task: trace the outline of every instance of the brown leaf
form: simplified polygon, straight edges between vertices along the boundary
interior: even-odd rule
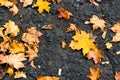
[[[59,18],[63,18],[67,20],[69,20],[71,15],[72,17],[73,15],[73,14],[67,10],[63,8],[58,8],[57,11],[59,12],[58,17]]]
[[[22,72],[18,71],[16,72],[15,73],[14,77],[15,79],[18,78],[26,78],[26,72],[20,71]]]
[[[33,0],[21,0],[19,1],[23,3],[23,7],[27,7],[27,6],[32,4],[33,2]]]
[[[120,72],[116,72],[115,75],[115,80],[120,80]]]
[[[25,67],[23,63],[21,62],[26,60],[24,53],[20,53],[16,54],[11,54],[5,57],[7,57],[7,63],[12,67],[16,68],[17,69]]]
[[[38,75],[37,80],[61,80],[57,77],[51,76],[39,76]]]
[[[9,9],[10,12],[13,12],[13,15],[17,15],[19,11],[19,10],[16,5],[13,5],[12,8]]]
[[[95,69],[95,68],[90,67],[90,74],[87,75],[88,78],[92,80],[95,80],[99,79],[101,75],[100,70],[99,68]]]

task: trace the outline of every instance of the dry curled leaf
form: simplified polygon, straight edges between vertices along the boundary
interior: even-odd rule
[[[66,42],[62,41],[62,48],[65,48],[66,46]]]
[[[100,70],[99,68],[95,69],[95,68],[90,67],[90,74],[87,75],[88,78],[92,80],[95,80],[99,79],[101,75]]]
[[[57,77],[51,76],[39,76],[38,75],[37,80],[61,80]]]
[[[26,72],[20,71],[22,72],[18,71],[14,73],[16,74],[14,76],[15,80],[17,78],[25,78],[26,80]]]
[[[17,15],[19,11],[19,10],[16,5],[13,5],[12,8],[9,9],[10,12],[13,12],[13,15]]]
[[[35,43],[38,44],[39,43],[38,36],[39,38],[42,34],[42,33],[36,30],[36,27],[32,27],[26,31],[28,32],[26,33],[24,33],[22,37],[22,40],[27,43],[30,44],[34,45]]]
[[[4,27],[6,28],[5,32],[5,36],[6,35],[10,34],[12,37],[18,36],[17,35],[19,31],[19,29],[18,26],[14,23],[16,22],[11,21],[10,19],[9,22],[5,23]]]
[[[69,20],[71,15],[72,17],[73,15],[73,14],[67,10],[61,7],[62,8],[58,8],[57,11],[59,12],[58,17],[59,18],[63,18],[67,20]]]
[[[92,28],[93,26],[93,31],[99,28],[103,31],[105,27],[105,23],[106,23],[103,19],[99,19],[99,17],[95,15],[93,15],[91,19],[89,20],[91,21],[86,21],[85,24],[93,24]]]
[[[101,0],[97,0],[95,1],[95,0],[89,0],[92,4],[94,4],[95,6],[99,6],[99,4],[97,2],[101,2]],[[96,1],[97,1],[97,2]]]
[[[76,31],[76,32],[79,31],[77,27],[76,28],[76,24],[72,24],[72,22],[68,28],[67,27],[67,32]]]
[[[12,40],[14,41],[10,42],[9,51],[11,53],[16,53],[25,52],[25,48],[24,45],[16,40]]]
[[[21,0],[19,1],[23,3],[23,7],[27,7],[27,6],[32,4],[33,2],[33,0]]]
[[[21,62],[26,60],[24,53],[19,53],[17,54],[11,54],[6,56],[7,62],[5,63],[7,63],[12,67],[13,67],[17,69],[25,67],[23,63]]]
[[[50,5],[49,7],[50,3],[48,1],[44,0],[37,0],[37,2],[32,6],[34,7],[38,7],[38,12],[41,13],[44,11],[42,10],[46,10],[48,13],[50,10]]]
[[[115,76],[115,80],[120,80],[120,72],[116,72],[114,78]]]
[[[40,28],[44,30],[50,29],[49,30],[53,29],[53,28],[51,24],[47,24],[49,25],[45,25]]]
[[[33,68],[37,68],[36,67],[33,60],[32,60],[30,64]]]

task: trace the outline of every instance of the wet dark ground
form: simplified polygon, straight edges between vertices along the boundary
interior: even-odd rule
[[[36,80],[35,78],[39,75],[44,75],[57,76],[61,79],[59,80],[90,80],[85,76],[90,73],[89,72],[89,67],[100,68],[101,70],[101,76],[99,80],[114,80],[114,76],[115,72],[120,71],[120,55],[116,55],[115,53],[120,50],[120,43],[113,43],[112,42],[113,46],[110,50],[106,49],[105,44],[107,41],[111,41],[112,38],[114,34],[113,32],[108,29],[113,26],[116,22],[120,22],[120,1],[118,0],[103,0],[99,7],[97,7],[93,5],[87,0],[62,0],[61,4],[57,4],[55,3],[51,4],[51,9],[50,13],[45,12],[41,14],[37,13],[37,8],[33,8],[30,6],[23,8],[21,3],[16,4],[20,10],[18,15],[14,16],[13,16],[11,12],[9,12],[7,8],[3,7],[0,7],[0,26],[1,26],[10,20],[13,20],[20,27],[21,33],[19,34],[21,34],[26,31],[27,28],[34,26],[43,33],[43,35],[40,39],[41,42],[38,56],[39,57],[34,60],[35,61],[36,69],[32,68],[29,62],[27,61],[24,62],[25,66],[26,66],[24,70],[27,74],[27,79],[15,79],[18,80]],[[101,36],[103,32],[99,29],[95,31],[94,30],[94,35],[98,36],[96,40],[96,43],[103,52],[105,59],[102,59],[102,61],[107,61],[111,62],[108,64],[104,64],[104,65],[100,63],[99,64],[95,64],[94,65],[93,60],[89,60],[84,56],[83,56],[81,51],[75,51],[71,50],[68,46],[71,40],[71,37],[75,34],[71,33],[67,33],[66,30],[70,23],[74,23],[77,24],[78,28],[86,31],[87,32],[91,32],[92,28],[90,27],[93,25],[85,25],[84,22],[88,20],[93,16],[91,15],[96,15],[103,19],[107,22],[106,27],[108,33],[105,39],[101,39],[103,38]],[[62,7],[68,10],[73,13],[73,17],[68,21],[67,21],[63,19],[59,19],[57,18],[58,12],[55,10],[60,7]],[[46,24],[50,24],[54,25],[52,30],[41,30],[41,27]],[[14,78],[7,75],[5,75],[5,77],[1,80],[14,80]],[[65,49],[61,48],[61,42],[64,41],[67,43],[67,47]],[[58,69],[62,69],[62,75],[58,76]],[[19,39],[20,36],[16,37]]]

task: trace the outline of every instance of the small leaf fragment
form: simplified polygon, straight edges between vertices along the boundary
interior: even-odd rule
[[[112,43],[108,42],[105,44],[107,49],[110,49],[112,47]]]
[[[39,76],[38,75],[37,80],[61,80],[57,77],[51,76]]]
[[[32,4],[33,2],[33,0],[21,0],[19,1],[23,3],[23,7],[27,7],[27,6]]]
[[[19,10],[16,5],[13,5],[12,8],[9,9],[10,12],[13,12],[13,15],[17,15],[19,11]]]
[[[25,78],[26,80],[26,72],[20,71],[22,72],[18,71],[14,73],[16,74],[14,76],[15,80],[17,78]]]

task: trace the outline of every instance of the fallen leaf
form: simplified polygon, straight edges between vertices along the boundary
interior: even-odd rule
[[[0,52],[1,50],[4,54],[8,49],[9,47],[9,42],[6,42],[4,41],[0,43]]]
[[[45,0],[37,0],[37,2],[32,6],[34,7],[38,7],[38,12],[41,13],[44,11],[42,10],[46,10],[48,13],[50,10],[50,5],[49,7],[50,3]]]
[[[99,50],[95,47],[94,50],[90,50],[87,55],[86,55],[88,59],[92,59],[92,57],[95,64],[96,64],[102,61],[101,60],[103,57],[104,59],[104,57],[101,51]]]
[[[7,73],[11,76],[14,74],[14,69],[10,67],[9,66],[6,72]]]
[[[23,63],[21,62],[26,60],[24,53],[19,53],[17,54],[11,54],[6,56],[7,62],[10,66],[16,68],[18,70],[20,68],[21,68],[25,67]]]
[[[72,37],[73,39],[69,45],[69,47],[72,47],[70,48],[74,50],[78,50],[82,49],[83,54],[85,55],[91,50],[91,46],[95,45],[94,44],[93,42],[95,41],[89,38],[89,34],[84,31],[81,31],[81,33],[77,32],[75,33],[77,34]]]
[[[49,0],[47,1],[57,2],[58,4],[62,1],[60,0]]]
[[[3,37],[4,36],[3,32],[4,28],[2,27],[0,27],[0,37]]]
[[[57,11],[59,12],[58,17],[59,18],[63,18],[67,20],[69,20],[71,15],[72,17],[73,15],[73,14],[67,10],[63,8],[58,8]]]
[[[105,23],[107,23],[103,20],[101,18],[100,20],[98,16],[94,15],[93,15],[91,19],[89,20],[91,21],[86,21],[85,24],[93,24],[92,28],[93,26],[93,31],[99,28],[103,31],[105,27]]]
[[[3,64],[7,62],[6,56],[4,54],[0,54],[0,64]]]
[[[95,69],[95,68],[90,67],[90,74],[87,75],[88,78],[92,80],[95,80],[99,79],[101,75],[100,70],[99,68]]]
[[[33,60],[32,60],[30,64],[33,68],[37,68],[36,67]]]
[[[27,7],[27,6],[32,4],[33,2],[33,0],[21,0],[19,1],[23,3],[23,7]]]
[[[112,47],[112,43],[108,42],[105,44],[107,49],[110,49]]]
[[[62,48],[65,48],[66,46],[66,42],[62,41]]]
[[[67,32],[69,32],[73,31],[78,32],[79,30],[76,26],[76,24],[71,23],[69,27],[67,28]]]
[[[102,36],[103,39],[105,39],[107,32],[107,30],[104,30]]]
[[[38,31],[37,31],[35,27],[31,27],[31,28],[27,30],[27,33],[24,33],[22,37],[22,40],[27,43],[30,44],[34,44],[32,45],[36,44],[34,43],[39,44],[39,42],[38,37],[42,36],[42,33]]]
[[[38,75],[37,80],[61,80],[57,77],[51,76],[39,76]]]
[[[26,80],[26,72],[20,71],[22,72],[18,71],[14,73],[16,74],[14,76],[15,80],[17,78],[25,78]]]
[[[17,15],[19,11],[19,10],[16,5],[13,5],[12,8],[9,9],[10,12],[13,12],[13,15]]]
[[[115,80],[120,80],[120,72],[116,72],[115,75]]]
[[[98,7],[100,5],[94,0],[89,0],[91,3]]]
[[[50,29],[49,30],[53,29],[53,28],[51,24],[47,24],[49,25],[45,25],[40,28],[44,30]]]
[[[112,41],[113,42],[119,42],[120,40],[120,33],[117,33],[113,36]]]
[[[9,8],[9,7],[13,6],[13,3],[11,1],[7,0],[0,0],[0,6],[4,6]]]
[[[16,40],[12,40],[14,41],[10,42],[9,51],[11,53],[16,53],[25,52],[25,48],[24,45]]]
[[[14,24],[16,23],[10,20],[8,21],[10,22],[5,23],[4,27],[6,28],[5,32],[5,36],[6,35],[10,34],[12,37],[18,36],[17,35],[19,31],[19,29],[17,25]]]

